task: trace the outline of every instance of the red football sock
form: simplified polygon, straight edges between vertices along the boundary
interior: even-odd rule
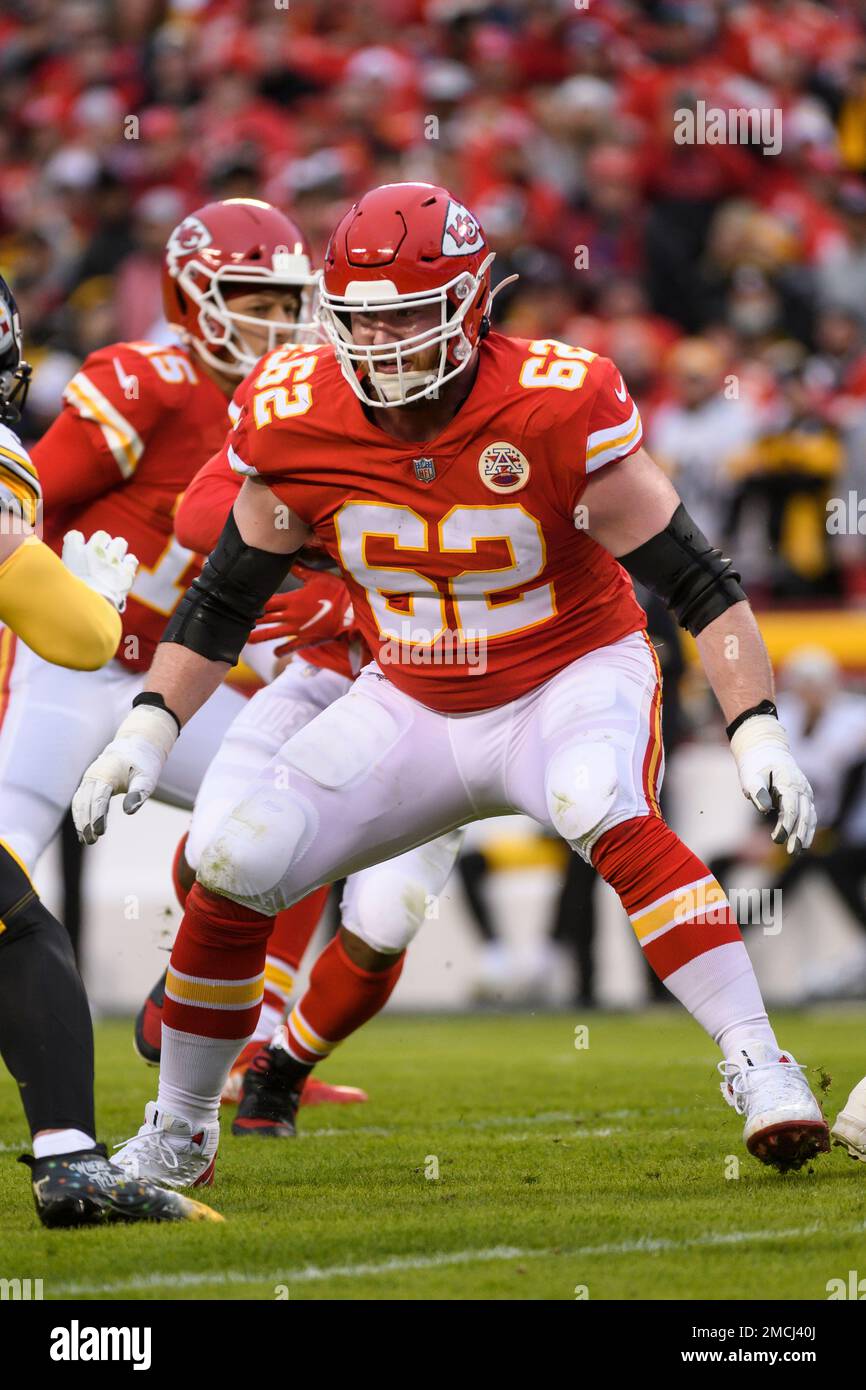
[[[591,856],[598,872],[618,893],[646,957],[658,976],[727,1054],[739,1039],[773,1038],[760,991],[734,915],[723,890],[703,863],[658,816],[649,816],[622,822],[601,836]]]
[[[298,1063],[308,1069],[330,1054],[335,1046],[381,1010],[392,993],[402,970],[405,952],[400,953],[386,970],[368,971],[351,962],[338,935],[324,949],[314,965],[307,991],[291,1012],[286,1027],[287,1048]]]
[[[163,1025],[176,1031],[210,1038],[246,1040],[254,1031],[263,997],[265,955],[274,920],[213,894],[196,882],[188,894],[184,914],[172,952],[166,982]]]
[[[285,1014],[300,963],[318,924],[331,887],[325,884],[300,902],[278,914],[272,921],[272,932],[267,949],[263,1002],[254,1035],[255,1041],[268,1041]],[[178,901],[185,908],[190,889],[184,886],[181,875],[185,862],[186,833],[177,844],[172,866],[172,879]]]
[[[601,836],[592,854],[594,867],[619,895],[650,965],[662,980],[691,959],[722,944],[741,940],[740,930],[723,891],[706,866],[660,818],[651,815],[621,823]]]

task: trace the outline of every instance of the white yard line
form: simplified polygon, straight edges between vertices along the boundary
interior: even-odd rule
[[[564,1257],[575,1260],[604,1256],[653,1254],[661,1252],[678,1252],[692,1249],[801,1239],[824,1233],[839,1237],[865,1234],[865,1222],[838,1230],[818,1224],[791,1229],[709,1233],[685,1240],[645,1237],[636,1240],[585,1246],[571,1249],[498,1247],[437,1253],[427,1256],[393,1256],[377,1261],[320,1267],[316,1265],[262,1272],[224,1271],[207,1274],[201,1271],[153,1273],[105,1283],[66,1283],[48,1287],[49,1298],[67,1298],[135,1291],[258,1284],[293,1286],[339,1278],[360,1278],[394,1273],[430,1270],[465,1264]]]
[[[491,1116],[475,1120],[461,1119],[431,1123],[430,1128],[441,1132],[453,1129],[481,1131],[505,1129],[518,1130],[525,1126],[566,1125],[573,1127],[570,1137],[603,1138],[614,1132],[621,1132],[623,1127],[602,1127],[599,1123],[609,1119],[647,1118],[647,1112],[631,1109],[596,1112],[592,1117],[595,1127],[584,1127],[588,1122],[575,1112],[555,1111],[529,1115]],[[359,1136],[391,1138],[416,1134],[419,1128],[417,1124],[393,1127],[349,1124],[344,1127],[334,1126],[300,1130],[297,1137],[304,1140],[335,1138],[352,1138]],[[25,1135],[16,1143],[8,1144],[0,1143],[0,1153],[19,1153],[27,1150],[30,1141]],[[110,1148],[125,1141],[129,1136],[117,1134],[106,1140]],[[665,1110],[666,1115],[684,1112],[684,1107],[670,1107]]]
[[[495,1130],[534,1125],[569,1125],[574,1128],[570,1137],[604,1137],[612,1131],[608,1128],[585,1129],[582,1121],[574,1115],[563,1112],[551,1112],[546,1114],[517,1116],[496,1116],[474,1121],[451,1120],[430,1122],[429,1128],[439,1133],[455,1129],[480,1131]],[[319,1138],[346,1137],[365,1135],[388,1137],[408,1137],[418,1133],[418,1124],[404,1126],[382,1127],[348,1125],[344,1127],[326,1127],[318,1129],[300,1130],[297,1137],[311,1140]]]

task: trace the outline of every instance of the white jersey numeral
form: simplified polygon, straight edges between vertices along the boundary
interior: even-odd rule
[[[435,642],[448,626],[447,600],[451,601],[458,629],[494,640],[544,623],[556,613],[553,584],[528,587],[542,574],[546,560],[544,539],[540,523],[518,503],[454,507],[436,528],[437,547],[441,554],[477,556],[479,543],[501,540],[507,546],[508,562],[491,570],[466,566],[441,587],[408,561],[408,553],[430,553],[429,525],[415,510],[403,505],[346,502],[334,518],[342,564],[365,590],[382,637],[425,645]],[[371,565],[368,561],[368,542],[374,539],[390,541],[396,553],[394,564]],[[408,552],[405,568],[399,562],[403,551]]]
[[[183,547],[173,536],[153,566],[140,565],[129,596],[134,598],[167,617],[172,614],[179,600],[188,586],[186,572],[197,559],[195,553]]]
[[[567,345],[556,340],[535,340],[530,343],[530,351],[533,355],[524,360],[520,371],[519,384],[526,388],[556,388],[572,391],[582,388],[590,364],[598,355],[586,349]]]

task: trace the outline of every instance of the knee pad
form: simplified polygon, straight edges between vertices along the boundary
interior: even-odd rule
[[[341,919],[344,926],[373,949],[384,954],[399,954],[411,943],[425,919],[429,900],[429,891],[423,880],[395,864],[389,862],[364,871],[350,878],[341,903]]]
[[[617,799],[618,783],[616,749],[613,741],[599,740],[569,744],[555,753],[546,772],[545,795],[549,814],[555,830],[576,849],[580,850],[600,833]]]
[[[450,875],[465,833],[460,828],[382,864],[363,870],[349,878],[341,906],[341,918],[343,925],[374,949],[386,954],[402,952],[410,943],[431,912],[431,908]]]
[[[202,853],[197,874],[198,882],[208,890],[268,916],[274,916],[304,894],[292,894],[291,873],[310,845],[318,828],[318,816],[314,807],[294,789],[260,790],[241,802],[225,820]]]
[[[337,790],[361,779],[386,757],[403,732],[392,712],[381,703],[353,690],[326,709],[290,739],[280,754],[283,760],[327,790]]]

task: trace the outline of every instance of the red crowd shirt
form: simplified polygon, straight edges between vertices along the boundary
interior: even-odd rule
[[[613,362],[554,340],[516,340],[494,333],[481,343],[476,381],[458,413],[433,441],[411,445],[391,438],[368,414],[343,377],[331,347],[279,349],[262,360],[234,397],[241,413],[224,446],[226,460],[241,476],[258,476],[310,527],[346,574],[357,623],[386,676],[419,702],[447,713],[497,707],[539,686],[581,655],[645,627],[645,619],[625,570],[585,532],[580,500],[589,474],[634,452],[641,445],[641,419]]]
[[[63,410],[32,452],[42,480],[46,521],[45,538],[59,553],[66,530],[79,529],[87,538],[99,529],[124,538],[141,563],[122,617],[124,634],[116,658],[134,672],[148,669],[166,623],[201,566],[201,558],[174,537],[174,516],[182,493],[203,463],[222,446],[228,426],[226,398],[217,386],[202,374],[185,348],[144,343],[119,343],[93,352],[65,389]]]

